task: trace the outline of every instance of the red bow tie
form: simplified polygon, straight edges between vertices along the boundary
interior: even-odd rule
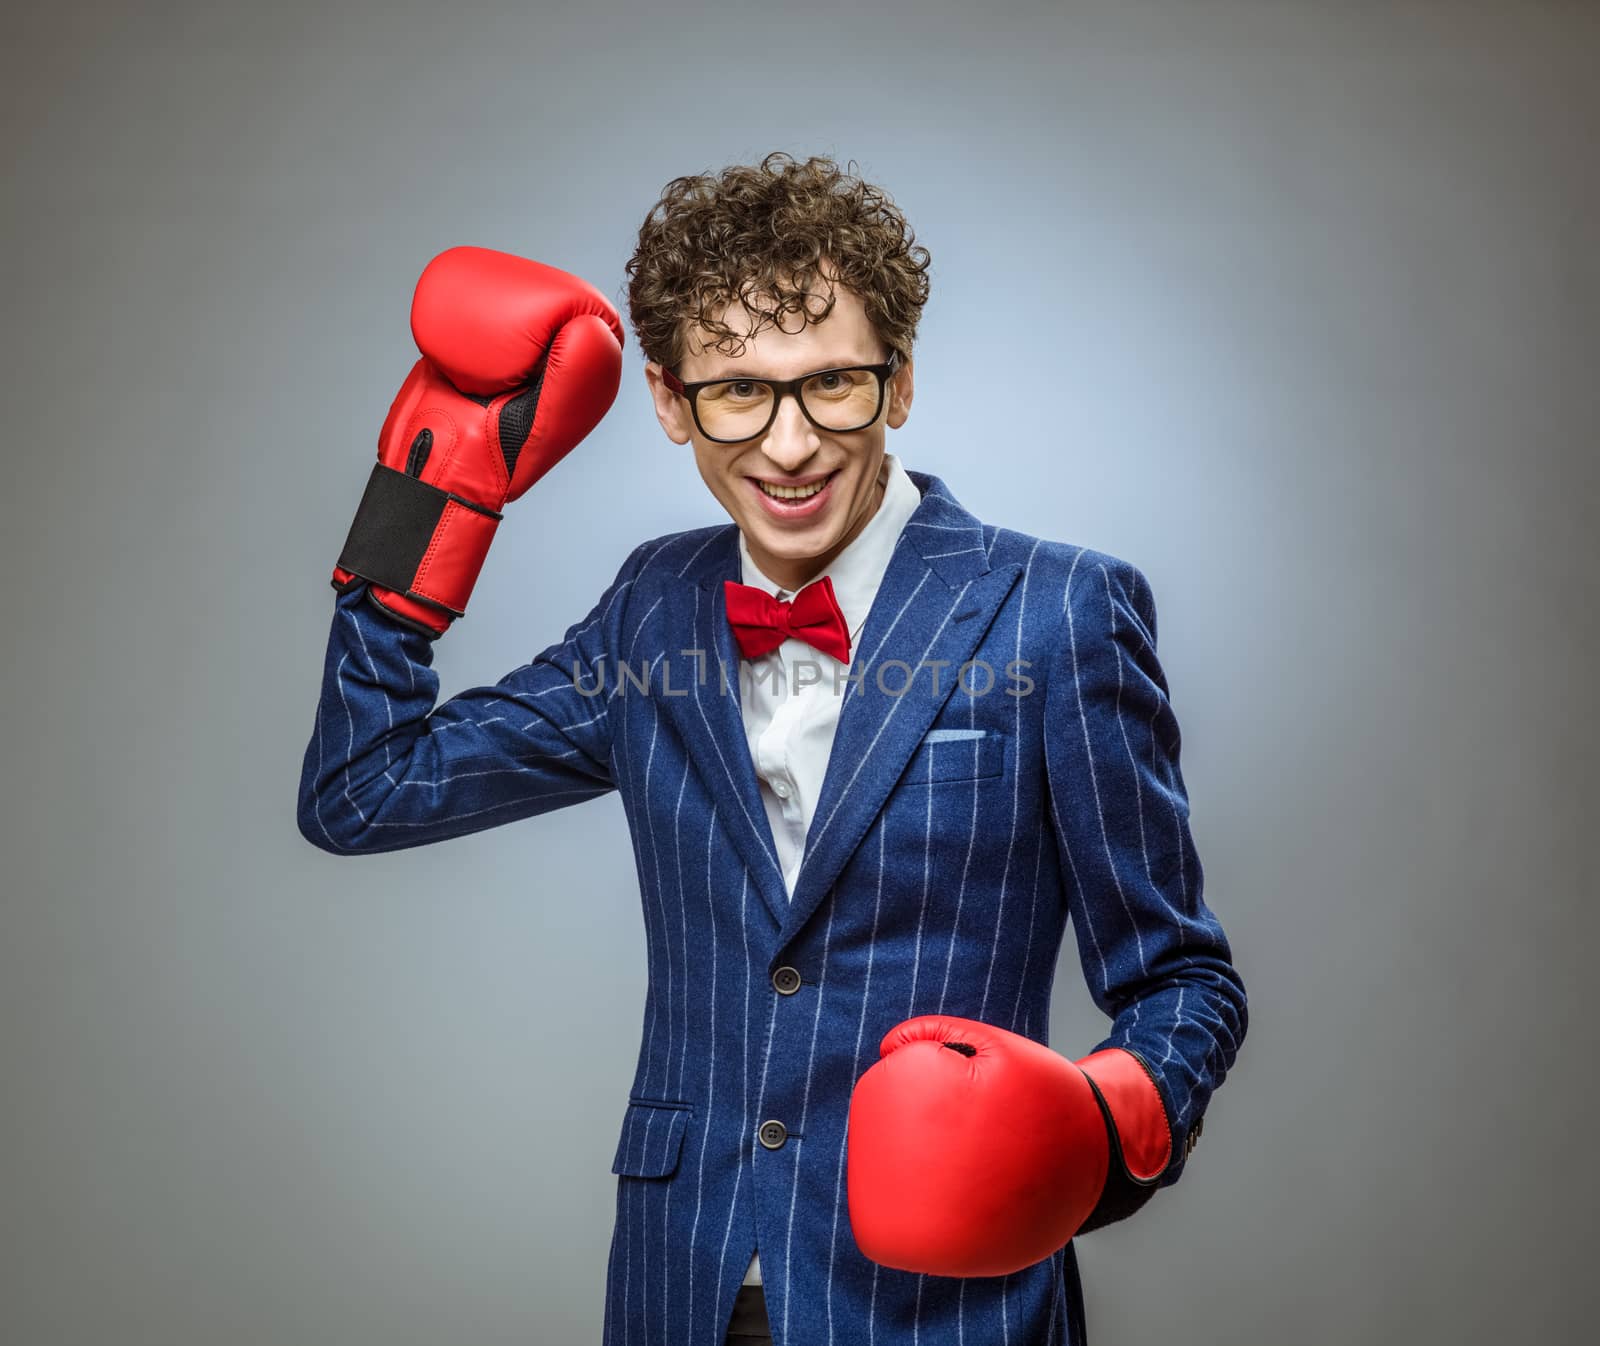
[[[725,596],[728,619],[744,658],[759,657],[777,648],[786,638],[795,637],[848,665],[850,638],[846,622],[833,591],[830,577],[826,576],[801,588],[791,600],[779,601],[761,588],[725,580]]]

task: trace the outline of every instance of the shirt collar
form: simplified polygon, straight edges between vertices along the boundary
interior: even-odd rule
[[[879,478],[885,480],[883,500],[861,531],[831,563],[812,580],[828,576],[854,642],[870,610],[896,544],[905,525],[922,501],[922,495],[895,454],[886,451]],[[739,541],[742,580],[782,600],[793,599],[794,591],[784,589],[765,575],[754,562],[741,529]]]

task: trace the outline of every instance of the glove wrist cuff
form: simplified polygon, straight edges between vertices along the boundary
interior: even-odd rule
[[[336,587],[342,574],[357,577],[437,611],[441,623],[463,615],[502,515],[492,509],[380,463],[375,463],[337,563]]]
[[[1172,1152],[1172,1134],[1163,1098],[1153,1076],[1140,1057],[1124,1048],[1103,1048],[1074,1063],[1088,1076],[1108,1116],[1127,1176],[1141,1184],[1153,1183],[1166,1171]]]

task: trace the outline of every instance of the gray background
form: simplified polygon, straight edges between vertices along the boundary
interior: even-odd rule
[[[460,241],[510,249],[577,271],[619,297],[636,228],[668,178],[783,149],[852,158],[902,204],[935,259],[912,418],[888,443],[985,520],[1126,555],[1152,578],[1207,886],[1251,993],[1252,1029],[1182,1184],[1080,1248],[1096,1343],[1571,1342],[1592,1286],[1592,1122],[1596,583],[1597,9],[1574,4],[1120,3],[515,9],[28,5],[8,18],[5,379],[4,900],[0,971],[0,1337],[19,1346],[597,1341],[618,1136],[644,1005],[643,921],[617,797],[432,848],[352,861],[318,853],[297,835],[292,807],[334,598],[327,584],[391,397],[414,356],[406,321],[412,283],[430,255]],[[445,694],[493,680],[563,634],[639,539],[724,518],[687,456],[659,433],[630,341],[622,394],[603,426],[510,512],[466,619],[436,649]],[[1076,1055],[1103,1031],[1066,942],[1051,1040]],[[1020,400],[1008,424],[985,424],[969,384],[972,361],[1002,362]]]

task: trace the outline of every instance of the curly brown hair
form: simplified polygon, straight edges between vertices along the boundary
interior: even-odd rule
[[[886,192],[855,175],[853,159],[843,170],[830,157],[810,156],[803,163],[780,151],[768,154],[759,165],[726,166],[719,175],[681,176],[670,181],[640,228],[637,248],[627,264],[629,316],[644,357],[674,369],[683,358],[685,333],[696,324],[718,338],[711,348],[736,357],[744,351],[744,340],[769,326],[781,327],[784,316],[796,312],[815,324],[833,310],[831,286],[821,307],[806,298],[815,280],[836,281],[858,294],[879,337],[908,358],[921,311],[928,298],[930,256]],[[743,336],[711,314],[741,297],[756,319]]]

